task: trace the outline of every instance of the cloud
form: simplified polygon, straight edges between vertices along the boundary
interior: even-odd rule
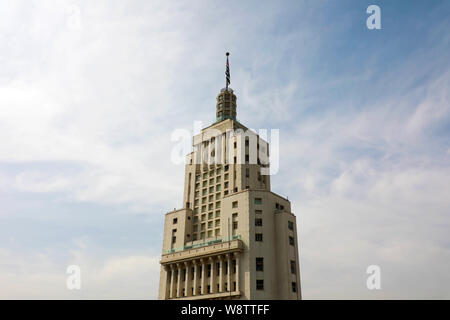
[[[172,130],[191,127],[195,119],[208,123],[214,119],[215,96],[224,82],[224,51],[231,51],[232,85],[238,95],[238,118],[250,128],[280,128],[280,173],[271,178],[273,191],[290,197],[298,220],[304,298],[449,298],[446,289],[450,280],[444,267],[449,266],[448,218],[450,179],[448,133],[449,107],[448,37],[443,37],[447,25],[441,3],[420,12],[422,24],[412,26],[406,18],[391,22],[387,14],[382,33],[367,33],[356,6],[300,3],[282,5],[271,3],[151,2],[16,1],[3,5],[0,16],[0,185],[2,227],[20,235],[6,239],[0,253],[0,298],[155,298],[159,275],[158,254],[161,245],[155,234],[149,231],[149,252],[144,252],[139,236],[119,251],[115,242],[106,244],[104,231],[114,239],[120,222],[121,235],[133,232],[131,218],[139,211],[162,225],[164,211],[181,205],[185,167],[170,163]],[[67,264],[80,264],[83,274],[83,288],[79,293],[65,289]],[[373,292],[365,289],[366,269],[369,264],[381,265],[383,291]],[[97,210],[110,211],[116,206],[131,219],[105,219]],[[78,238],[69,244],[60,230],[79,236],[89,233],[89,238]],[[397,4],[384,4],[395,13]],[[30,254],[30,243],[40,247]],[[91,227],[102,229],[94,237]],[[28,224],[31,232],[19,232]],[[96,205],[78,208],[79,203]]]
[[[100,252],[92,252],[92,249],[75,246],[66,262],[55,260],[49,252],[36,253],[29,255],[24,255],[12,252],[7,249],[0,249],[0,256],[1,260],[0,267],[0,299],[156,299],[159,285],[159,257],[153,257],[143,253],[127,256],[106,256]],[[66,272],[68,265],[79,265],[81,272],[81,290],[67,290],[66,282],[69,276]]]

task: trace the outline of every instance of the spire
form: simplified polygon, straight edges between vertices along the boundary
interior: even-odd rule
[[[226,69],[225,73],[226,77],[226,87],[222,89],[217,97],[216,114],[216,122],[221,121],[227,119],[231,119],[236,120],[236,100],[237,100],[236,96],[231,88],[229,88],[230,80],[230,73],[228,55],[229,57],[229,52],[226,52]]]
[[[230,83],[230,75],[229,62],[228,58],[229,54],[229,52],[226,52],[226,69],[225,73],[226,77],[226,90],[228,90],[228,86]]]

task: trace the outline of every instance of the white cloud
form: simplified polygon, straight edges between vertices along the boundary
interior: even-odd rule
[[[156,299],[159,285],[159,257],[154,257],[144,254],[118,256],[108,257],[91,251],[87,248],[78,247],[72,251],[70,259],[63,262],[54,260],[49,253],[36,253],[29,255],[23,255],[15,253],[7,249],[0,249],[0,299]],[[80,266],[81,272],[81,290],[67,290],[66,282],[69,275],[66,272],[67,267],[74,264]]]

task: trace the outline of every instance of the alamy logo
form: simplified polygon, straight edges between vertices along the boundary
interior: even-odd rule
[[[371,5],[366,9],[367,14],[372,14],[367,18],[366,22],[367,28],[370,30],[377,29],[381,29],[381,10],[379,6],[375,5]]]
[[[379,266],[377,265],[371,265],[367,267],[366,273],[371,275],[367,278],[366,285],[369,290],[375,290],[373,289],[380,290],[381,288],[381,270]]]
[[[77,265],[71,265],[67,267],[67,269],[66,273],[69,274],[69,275],[66,282],[67,288],[70,290],[80,290],[81,288],[81,268]]]
[[[260,129],[257,131],[250,129],[246,130],[238,128],[234,130],[228,129],[224,132],[212,128],[201,131],[201,121],[194,121],[194,135],[188,129],[178,129],[174,130],[171,136],[171,142],[178,142],[173,148],[171,154],[171,161],[175,164],[203,164],[207,165],[218,164],[257,164],[261,166],[261,175],[272,175],[277,173],[279,169],[279,129],[270,129],[270,137],[268,129]],[[193,140],[193,152],[190,144]],[[270,153],[269,150],[269,137],[270,139]]]

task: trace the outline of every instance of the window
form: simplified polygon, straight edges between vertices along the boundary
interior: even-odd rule
[[[228,180],[229,178],[229,174],[228,173],[224,175],[224,180]]]
[[[227,189],[229,185],[229,182],[225,182],[224,184],[224,188]]]
[[[256,271],[265,271],[263,270],[264,268],[264,258],[262,257],[256,257]]]
[[[246,168],[246,177],[249,178],[249,173],[250,175],[249,169],[250,168]]]
[[[213,224],[213,222],[211,221],[208,222],[208,227],[209,229],[212,228]]]
[[[218,202],[216,202],[216,209],[219,209],[220,207],[220,201]]]
[[[221,191],[221,185],[219,184],[217,185],[216,186],[216,191]]]
[[[178,219],[176,218],[173,219],[173,224],[177,224]]]
[[[255,204],[262,204],[262,198],[255,198],[254,201]]]
[[[234,147],[236,150],[237,146],[237,142],[234,142]]]
[[[216,211],[216,217],[220,217],[220,211]]]
[[[288,228],[289,230],[293,230],[294,229],[294,225],[292,221],[288,221]]]
[[[264,290],[264,280],[256,280],[256,289],[259,290]]]
[[[263,240],[263,234],[261,233],[255,233],[255,241],[259,241],[262,242]]]
[[[262,226],[262,219],[260,218],[256,218],[255,221],[255,226]]]
[[[194,216],[194,221],[193,219],[194,223],[196,223],[198,222],[198,216]]]
[[[238,227],[238,223],[239,222],[235,221],[233,223],[233,230],[236,230]]]
[[[224,171],[228,171],[229,167],[229,165],[227,165],[224,167]],[[227,177],[227,173],[225,176]]]
[[[206,219],[206,214],[203,214],[201,217],[201,221],[205,221]]]
[[[296,282],[292,282],[292,292],[297,292],[297,287]]]
[[[237,208],[238,206],[238,201],[234,201],[232,204],[232,208]]]
[[[213,217],[213,213],[211,212],[209,213],[208,214],[208,219],[212,219]]]
[[[294,260],[291,260],[290,263],[291,268],[291,272],[292,274],[296,274],[296,265]]]
[[[212,193],[214,192],[214,186],[212,186],[209,188],[209,192]]]
[[[172,239],[172,244],[176,242],[176,236],[173,236]]]
[[[293,246],[295,245],[295,242],[294,237],[290,236],[289,237],[289,244]]]
[[[206,211],[206,205],[203,205],[202,208],[201,213],[202,211],[202,213]]]
[[[262,210],[255,210],[255,214],[260,215],[262,214]]]

